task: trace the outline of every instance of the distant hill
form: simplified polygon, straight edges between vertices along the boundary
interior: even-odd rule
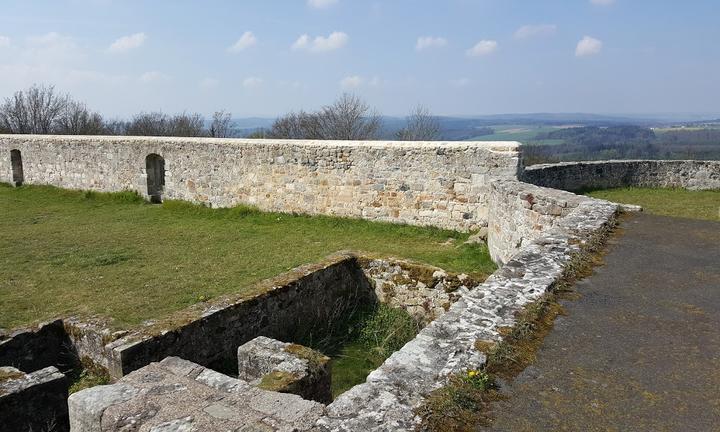
[[[476,116],[438,116],[441,128],[441,139],[446,140],[468,140],[483,137],[490,139],[527,139],[529,130],[535,129],[539,132],[545,131],[544,128],[553,128],[573,126],[594,126],[599,127],[622,126],[663,127],[680,124],[699,124],[717,122],[717,120],[703,120],[690,115],[686,116],[684,122],[681,115],[661,115],[656,118],[649,116],[620,116],[579,113],[528,113],[524,114],[503,114]],[[250,118],[234,118],[238,136],[246,136],[260,129],[269,129],[276,118],[250,117]],[[405,126],[405,117],[383,116],[383,130],[380,138],[387,139],[393,139],[397,131]],[[501,130],[516,129],[515,126],[527,129],[519,133],[513,134],[503,133]],[[488,133],[488,128],[495,128],[501,131],[496,138]]]

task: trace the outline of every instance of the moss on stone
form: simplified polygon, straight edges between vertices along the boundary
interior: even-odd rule
[[[317,351],[299,344],[289,344],[285,349],[285,351],[292,354],[301,359],[306,360],[310,363],[311,366],[318,367],[322,367],[327,364],[330,360],[330,358]]]
[[[262,377],[258,387],[265,390],[283,393],[297,393],[298,389],[299,377],[295,374],[283,371],[274,371],[267,374]]]
[[[11,370],[4,370],[0,369],[0,382],[14,379],[18,379],[24,377],[25,375],[23,372]]]

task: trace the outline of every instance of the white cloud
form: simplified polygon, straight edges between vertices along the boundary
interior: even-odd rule
[[[217,88],[219,84],[219,80],[218,80],[214,78],[206,77],[199,82],[199,87],[207,90]]]
[[[340,82],[341,89],[348,90],[357,88],[362,85],[364,81],[362,77],[355,75],[351,76],[345,76]]]
[[[169,76],[158,71],[150,71],[146,72],[139,77],[140,81],[144,83],[148,83],[168,81],[170,78]]]
[[[515,39],[526,39],[534,37],[544,36],[551,35],[555,33],[557,29],[557,25],[545,24],[538,25],[526,25],[521,27],[516,31],[514,35]]]
[[[335,5],[340,1],[338,0],[307,0],[307,5],[312,8],[319,9],[325,9]]]
[[[34,64],[40,64],[55,67],[62,64],[76,66],[84,61],[86,57],[84,50],[79,47],[73,38],[55,32],[51,32],[43,35],[28,37],[24,46],[20,51],[17,58],[25,63]]]
[[[250,47],[255,45],[257,43],[257,39],[251,31],[246,31],[232,46],[228,47],[228,51],[234,53],[238,53]]]
[[[137,48],[143,45],[147,38],[145,33],[137,33],[132,35],[122,37],[113,42],[108,49],[109,52],[117,53],[124,52]]]
[[[460,78],[456,79],[450,81],[450,83],[453,87],[457,87],[460,88],[468,86],[471,82],[471,80],[463,77],[464,78]]]
[[[11,42],[10,38],[5,36],[0,36],[0,48],[7,47],[9,47]]]
[[[602,49],[603,45],[602,41],[589,36],[586,36],[578,42],[575,53],[576,56],[579,57],[589,56],[598,54]]]
[[[243,87],[250,89],[256,88],[260,86],[264,82],[263,79],[256,77],[249,77],[244,79],[242,83]]]
[[[597,6],[608,6],[612,5],[617,1],[615,0],[590,0],[590,3]]]
[[[417,38],[416,48],[415,46],[416,51],[421,51],[425,49],[432,48],[439,48],[443,47],[447,45],[447,40],[442,37],[425,36]]]
[[[471,48],[466,51],[466,55],[472,57],[484,56],[491,54],[496,51],[498,47],[498,43],[493,40],[481,40]]]
[[[333,51],[342,48],[347,42],[349,38],[347,34],[343,32],[333,32],[328,37],[318,36],[313,39],[308,34],[303,34],[295,41],[291,47],[294,50],[303,50],[317,53]]]

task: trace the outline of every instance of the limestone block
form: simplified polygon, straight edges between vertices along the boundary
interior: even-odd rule
[[[246,343],[238,348],[238,377],[264,389],[285,393],[293,393],[309,400],[313,400],[323,403],[328,403],[332,400],[330,358],[316,351],[300,345],[282,342],[266,337],[260,336]]]
[[[27,374],[13,367],[0,367],[0,430],[5,431],[52,430],[60,432],[68,431],[68,408],[66,402],[68,391],[68,384],[64,375],[52,366]]]
[[[237,431],[309,431],[324,411],[324,406],[319,403],[305,400],[295,395],[270,392],[255,388],[244,381],[225,376],[196,364],[174,357],[169,357],[158,363],[152,363],[124,377],[116,384],[95,387],[73,394],[69,399],[71,432],[214,432]]]

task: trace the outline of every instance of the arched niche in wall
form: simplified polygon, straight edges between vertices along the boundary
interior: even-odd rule
[[[152,203],[162,203],[162,196],[165,184],[165,161],[163,157],[157,154],[153,153],[146,156],[147,191],[147,193]]]
[[[13,182],[17,187],[22,186],[24,180],[24,176],[22,158],[21,151],[17,149],[14,149],[10,151],[11,157],[12,174]]]

